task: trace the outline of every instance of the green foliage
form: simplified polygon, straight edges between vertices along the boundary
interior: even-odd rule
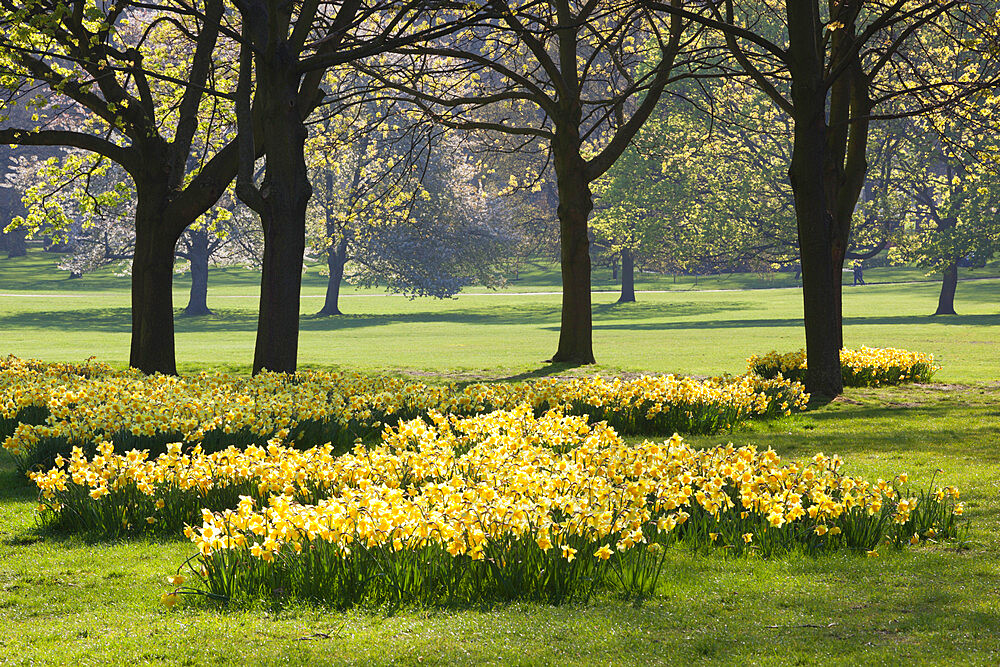
[[[924,268],[930,273],[943,271],[959,262],[971,267],[981,267],[1000,251],[1000,160],[1000,96],[988,87],[963,97],[945,110],[938,110],[895,123],[893,131],[899,146],[893,158],[892,170],[886,177],[900,193],[905,193],[909,200],[889,258],[898,263],[909,262]],[[929,35],[922,37],[928,52],[950,63],[956,80],[968,84],[996,65],[968,39],[948,41]]]
[[[637,266],[659,271],[704,273],[722,270],[751,270],[767,273],[795,259],[794,221],[788,204],[791,198],[786,177],[790,128],[788,119],[776,111],[763,94],[737,82],[710,84],[713,98],[734,121],[718,124],[698,106],[677,98],[700,97],[694,86],[674,88],[678,97],[662,101],[653,116],[647,121],[614,167],[595,183],[596,208],[591,223],[597,237],[613,253],[627,247],[637,259]]]

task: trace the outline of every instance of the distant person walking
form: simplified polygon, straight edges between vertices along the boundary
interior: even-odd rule
[[[859,261],[855,261],[853,265],[853,278],[854,280],[853,285],[856,286],[860,285],[864,286],[866,284],[863,278],[863,272],[862,263]]]

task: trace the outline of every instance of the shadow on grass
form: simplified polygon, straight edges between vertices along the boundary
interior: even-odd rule
[[[301,331],[335,331],[368,328],[396,324],[463,324],[481,326],[539,326],[542,330],[558,331],[559,304],[525,304],[459,308],[430,312],[371,314],[348,314],[334,317],[305,315],[300,320]],[[639,330],[651,331],[802,327],[802,320],[797,318],[690,319],[738,309],[744,305],[738,302],[714,302],[710,303],[649,304],[601,304],[594,307],[594,330]],[[131,326],[130,308],[112,308],[14,312],[0,316],[0,329],[46,329],[119,333],[129,333]],[[217,309],[215,314],[196,317],[183,317],[183,311],[177,311],[175,324],[177,333],[254,332],[257,325],[257,314],[254,310],[232,309]],[[888,325],[897,326],[939,324],[953,326],[1000,326],[1000,314],[987,315],[928,316],[910,315],[844,318],[845,325]]]
[[[664,322],[628,322],[608,324],[597,322],[592,326],[596,330],[659,330],[768,328],[802,327],[804,322],[798,318],[744,319]],[[869,317],[844,317],[844,325],[885,325],[890,326],[939,324],[977,326],[993,326],[1000,325],[1000,314],[993,315],[960,315],[943,317],[911,315]],[[558,326],[549,326],[549,330],[558,331]]]
[[[550,376],[559,375],[569,370],[581,367],[585,365],[569,363],[546,363],[546,365],[531,371],[527,371],[513,375],[497,378],[495,382],[517,382],[541,378]]]
[[[966,405],[945,398],[930,404],[856,404],[831,403],[785,418],[769,421],[754,421],[732,435],[742,443],[753,443],[763,447],[772,446],[784,455],[794,458],[803,456],[810,457],[819,449],[849,457],[901,453],[926,455],[935,460],[974,460],[985,465],[1000,464],[1000,449],[996,445],[1000,437],[1000,423],[993,414],[996,407],[987,402],[975,405]],[[700,443],[707,437],[698,437]]]
[[[302,315],[299,328],[304,331],[335,331],[397,324],[426,323],[485,325],[527,325],[557,322],[559,315],[559,304],[526,303],[514,305],[485,306],[474,308],[459,308],[430,312],[371,314],[349,314],[333,316]],[[128,333],[131,325],[131,311],[128,307],[113,308],[15,312],[0,316],[0,328],[66,329],[118,333]],[[672,318],[702,316],[739,307],[739,303],[714,303],[700,304],[685,303],[681,304],[633,304],[627,309],[617,310],[606,307],[597,309],[603,320],[628,320],[648,318]],[[257,311],[238,309],[216,309],[215,314],[196,317],[182,317],[183,311],[177,311],[175,323],[177,332],[256,331]]]
[[[25,476],[18,474],[13,468],[0,470],[0,503],[11,501],[25,501],[34,500],[38,494],[37,489],[33,483]]]

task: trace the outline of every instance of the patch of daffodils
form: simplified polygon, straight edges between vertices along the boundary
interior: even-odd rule
[[[857,350],[841,349],[840,354],[844,386],[876,386],[895,385],[911,382],[927,382],[940,367],[934,364],[933,355],[892,348],[870,348],[864,346]],[[762,356],[753,355],[747,360],[749,373],[766,378],[787,378],[798,381],[803,381],[807,367],[805,349],[794,352],[782,354],[772,351]]]
[[[332,476],[324,480],[328,496],[315,502],[302,502],[298,478],[285,493],[244,495],[230,509],[202,511],[200,521],[184,530],[199,551],[192,570],[209,594],[231,598],[270,596],[276,591],[348,604],[364,601],[432,601],[531,598],[557,600],[588,595],[595,587],[633,594],[652,592],[669,546],[679,539],[695,546],[765,556],[799,547],[810,553],[839,548],[868,552],[885,543],[900,546],[923,539],[953,537],[963,509],[953,486],[915,494],[906,491],[906,475],[872,483],[840,473],[841,459],[818,454],[806,463],[784,462],[774,451],[729,445],[697,451],[677,436],[662,442],[625,443],[611,427],[553,413],[537,418],[526,407],[468,418],[431,413],[429,421],[413,420],[385,430],[378,448],[360,448],[329,461]]]
[[[213,373],[179,377],[120,372],[95,364],[81,366],[51,365],[9,357],[0,361],[0,415],[9,425],[3,447],[22,455],[41,450],[40,460],[59,452],[67,455],[74,444],[93,454],[98,443],[111,441],[119,452],[134,448],[162,452],[168,442],[180,441],[213,450],[232,445],[263,445],[274,438],[307,446],[329,441],[344,446],[358,437],[374,436],[381,422],[409,419],[435,411],[469,416],[528,404],[538,415],[553,408],[607,422],[623,433],[715,433],[755,416],[771,416],[804,408],[808,398],[800,384],[784,379],[765,380],[755,376],[698,380],[667,375],[624,380],[616,378],[543,379],[526,383],[479,383],[466,386],[431,386],[398,378],[366,376],[354,373],[306,372],[293,375],[262,373],[252,378]]]

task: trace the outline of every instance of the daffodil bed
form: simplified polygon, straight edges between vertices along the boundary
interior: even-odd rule
[[[23,458],[25,468],[37,462],[49,463],[57,452],[67,456],[74,445],[93,455],[99,442],[111,442],[119,453],[136,448],[162,453],[169,442],[181,441],[211,451],[230,446],[263,445],[272,438],[306,447],[332,441],[337,447],[376,435],[381,424],[425,415],[431,410],[460,415],[481,414],[528,404],[537,416],[554,407],[568,414],[588,415],[593,422],[605,421],[624,434],[709,434],[732,428],[748,418],[774,416],[805,407],[808,397],[801,384],[785,379],[764,379],[755,375],[699,380],[671,376],[645,376],[630,380],[598,378],[546,379],[522,383],[478,383],[465,386],[431,386],[398,378],[331,372],[304,372],[293,376],[266,373],[250,378],[214,373],[177,377],[118,371],[92,361],[80,365],[44,363],[9,357],[0,360],[0,432],[4,447]]]
[[[910,492],[905,475],[872,483],[840,474],[841,459],[818,454],[806,464],[784,462],[774,451],[730,445],[695,451],[679,435],[662,442],[625,443],[611,426],[553,412],[537,417],[528,406],[466,418],[435,413],[383,429],[380,445],[334,456],[329,446],[302,451],[273,443],[266,448],[185,453],[176,445],[152,461],[143,453],[115,454],[108,445],[91,461],[79,451],[50,472],[32,475],[41,492],[43,519],[114,536],[124,531],[183,530],[199,550],[163,599],[171,605],[182,592],[236,600],[273,596],[275,592],[345,605],[390,602],[451,603],[528,598],[558,602],[609,589],[629,596],[653,592],[672,544],[764,557],[796,549],[812,554],[843,548],[875,555],[878,548],[895,548],[922,540],[956,537],[963,508],[953,486]]]
[[[840,356],[844,386],[857,387],[870,387],[894,385],[910,382],[927,382],[940,367],[934,364],[933,355],[892,348],[871,348],[863,346],[857,350],[841,349]],[[783,354],[773,351],[763,356],[752,355],[748,360],[748,373],[771,379],[786,378],[800,382],[804,380],[807,366],[805,349]]]

